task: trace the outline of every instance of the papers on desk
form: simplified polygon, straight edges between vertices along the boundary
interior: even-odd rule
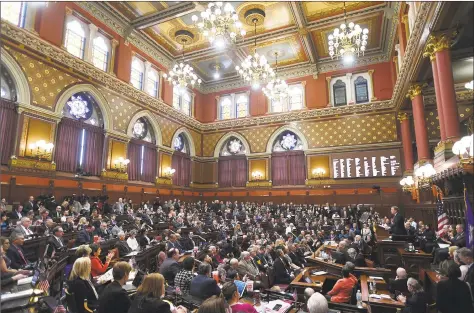
[[[103,284],[113,280],[112,268],[102,275],[97,277],[97,280],[98,284]],[[133,281],[137,273],[137,271],[132,271],[131,273],[130,271],[128,282]]]
[[[29,277],[28,277],[21,279],[18,280],[17,283],[18,286],[27,284],[31,284],[33,277],[33,276]]]
[[[267,306],[266,304],[265,312],[268,313],[283,313],[287,311],[291,306],[292,305],[281,300],[273,300],[275,301],[270,301]],[[273,310],[274,308],[278,308],[279,306],[279,309],[277,310]]]
[[[133,251],[131,252],[124,257],[127,257],[136,256],[138,253],[138,251]]]
[[[375,294],[370,294],[369,297],[372,298],[377,299],[381,299],[394,300],[389,296],[391,295],[383,294],[379,294],[381,295]]]
[[[393,241],[389,238],[388,239],[384,239],[380,241]]]
[[[443,249],[447,248],[451,245],[450,244],[446,244],[438,243],[438,246]]]
[[[6,294],[2,294],[1,297],[1,303],[8,301],[29,297],[33,295],[39,295],[43,293],[43,291],[38,289],[28,289],[23,291],[12,293]]]
[[[384,281],[383,277],[373,276],[369,276],[369,279],[374,280],[379,280]]]
[[[315,271],[317,272],[313,272],[312,275],[318,276],[327,274],[327,272],[325,271]]]

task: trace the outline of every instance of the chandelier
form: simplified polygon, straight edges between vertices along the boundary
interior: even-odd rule
[[[277,74],[278,64],[278,52],[275,52],[275,78],[270,81],[266,86],[262,88],[263,93],[271,100],[278,102],[280,102],[286,98],[287,98],[289,91],[289,89],[287,83],[283,80],[279,78],[278,78]]]
[[[355,59],[355,55],[360,56],[360,54],[364,55],[367,43],[369,30],[366,28],[362,29],[358,24],[351,22],[347,25],[346,16],[346,12],[345,1],[344,4],[344,22],[339,28],[335,28],[333,34],[328,36],[329,52],[331,59],[337,59],[342,58],[345,63],[352,63]]]
[[[415,172],[415,176],[417,177],[418,183],[418,188],[421,189],[427,189],[431,188],[432,176],[436,174],[436,171],[431,163],[426,163],[418,168]]]
[[[412,176],[408,176],[401,179],[400,184],[402,186],[402,190],[405,192],[411,192],[415,182],[414,181]]]
[[[201,19],[198,23],[199,17],[194,14],[191,19],[199,29],[205,38],[207,38],[211,44],[213,44],[218,48],[223,48],[228,45],[236,42],[239,37],[245,36],[246,32],[242,27],[242,23],[238,20],[238,16],[233,7],[230,3],[223,4],[223,2],[210,2],[206,11],[201,12]]]
[[[194,72],[194,68],[184,62],[184,57],[185,45],[187,40],[183,38],[182,40],[183,46],[183,53],[181,62],[175,64],[168,74],[163,74],[163,77],[171,84],[175,87],[180,87],[178,88],[183,89],[188,86],[189,83],[193,88],[197,82],[198,86],[202,81]]]
[[[243,79],[247,82],[251,83],[252,87],[256,89],[260,87],[260,85],[265,83],[269,80],[275,77],[275,72],[273,71],[264,55],[259,55],[256,48],[257,44],[256,33],[257,19],[253,19],[254,27],[255,40],[254,47],[254,55],[248,55],[245,59],[241,64],[241,66],[236,66],[235,69]]]

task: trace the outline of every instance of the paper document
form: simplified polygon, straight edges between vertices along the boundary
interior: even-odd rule
[[[447,248],[451,245],[450,244],[446,244],[438,243],[438,246],[443,249]]]
[[[311,273],[316,276],[324,275],[328,273],[324,271],[319,271]]]
[[[22,279],[20,279],[17,281],[17,285],[20,285],[31,284],[33,277],[32,275],[31,277],[27,277]]]
[[[369,276],[369,279],[376,280],[382,280],[383,281],[384,280],[383,277],[373,276]]]
[[[12,293],[6,294],[2,294],[1,296],[1,300],[2,304],[4,302],[28,297],[34,294],[37,295],[38,295],[44,292],[41,290],[28,289],[23,291]]]

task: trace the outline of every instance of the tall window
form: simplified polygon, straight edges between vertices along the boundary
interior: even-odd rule
[[[356,103],[365,103],[369,101],[368,87],[367,80],[361,76],[359,76],[354,82],[355,93]]]
[[[341,80],[337,80],[333,87],[334,101],[334,105],[337,106],[345,105],[347,104],[346,91],[346,84]]]
[[[177,87],[174,87],[173,92],[173,107],[178,110],[179,110],[185,114],[191,116],[192,112],[191,111],[193,98],[191,93],[189,90]]]
[[[94,65],[95,66],[100,69],[104,71],[107,71],[108,60],[109,56],[109,44],[107,43],[108,39],[101,35],[99,35],[93,40],[92,55],[92,61]]]
[[[149,71],[147,75],[147,81],[146,92],[150,95],[154,97],[158,97],[159,80],[159,76],[157,70],[153,68],[150,67]]]
[[[289,92],[288,97],[280,101],[271,100],[270,111],[272,113],[278,113],[295,110],[299,110],[305,108],[305,93],[304,86],[301,82],[297,84],[289,85]]]
[[[24,27],[27,6],[27,2],[5,2],[1,1],[1,18],[6,20],[15,25],[19,27]]]
[[[83,59],[84,57],[86,34],[84,25],[81,22],[74,18],[68,22],[66,27],[65,46],[68,52],[79,58]]]
[[[219,119],[222,120],[234,118],[240,118],[247,117],[249,112],[249,101],[247,93],[238,93],[236,94],[232,94],[226,95],[221,97],[218,104]]]
[[[143,88],[144,72],[145,70],[143,61],[138,58],[134,56],[132,60],[131,77],[131,84],[136,88],[140,90],[144,89]]]

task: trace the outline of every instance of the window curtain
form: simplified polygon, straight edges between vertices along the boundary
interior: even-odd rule
[[[289,151],[287,152],[277,152],[272,154],[271,164],[272,170],[272,183],[274,186],[293,185],[304,185],[306,177],[305,166],[305,160],[304,151]]]
[[[16,140],[15,135],[15,130],[17,127],[18,115],[15,107],[15,103],[1,98],[0,103],[0,132],[1,136],[0,153],[1,164],[8,164],[10,158],[13,153],[14,140]]]
[[[103,129],[100,127],[94,126],[87,124],[83,124],[83,128],[85,129],[85,136],[83,160],[83,171],[88,174],[96,176],[100,176],[103,165],[103,159],[105,134]],[[79,143],[77,146],[79,147]]]
[[[218,179],[219,187],[245,187],[247,180],[247,159],[243,154],[238,156],[232,156],[220,157],[218,163]]]
[[[150,182],[154,183],[155,181],[157,170],[157,151],[155,146],[148,143],[144,145],[143,168],[143,173],[141,179],[146,182]]]
[[[128,177],[129,180],[137,181],[140,180],[141,150],[142,145],[141,143],[134,140],[129,141],[128,150],[128,158],[130,162],[127,167]]]
[[[79,165],[80,157],[80,143],[83,127],[82,122],[67,118],[63,118],[59,124],[55,150],[55,155],[54,160],[56,163],[56,167],[58,171],[69,172],[75,173]],[[102,151],[101,153],[98,155],[102,155]]]
[[[173,184],[178,186],[182,186],[186,187],[190,185],[191,177],[191,160],[189,155],[176,151],[172,154],[172,168],[176,170],[173,176]]]

